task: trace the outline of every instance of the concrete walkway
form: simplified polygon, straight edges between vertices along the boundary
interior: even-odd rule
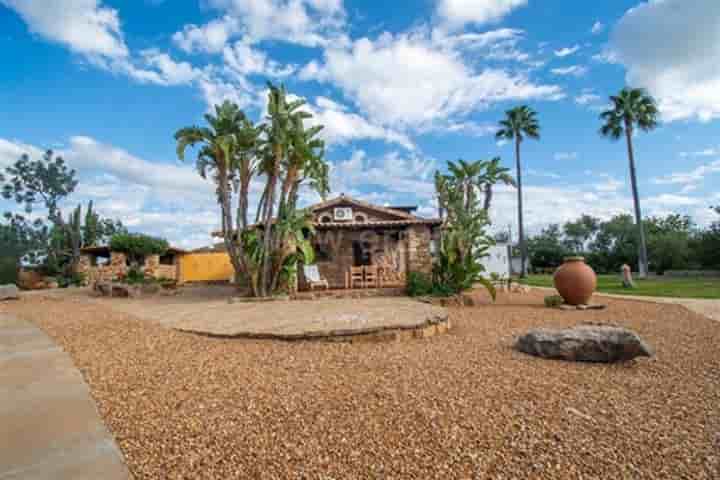
[[[117,445],[101,420],[82,376],[67,354],[36,326],[0,313],[0,480],[33,479],[37,480],[64,479],[83,480],[88,479],[126,480],[131,478]]]

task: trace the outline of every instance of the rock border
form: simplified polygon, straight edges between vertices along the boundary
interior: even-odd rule
[[[195,329],[173,328],[177,331],[213,338],[231,339],[279,340],[288,342],[307,341],[341,342],[354,343],[374,343],[400,341],[415,339],[428,338],[449,332],[452,327],[448,312],[442,316],[437,315],[421,324],[411,326],[399,325],[392,325],[361,329],[347,329],[311,331],[297,334],[284,334],[249,332],[241,332],[229,334],[215,333]]]

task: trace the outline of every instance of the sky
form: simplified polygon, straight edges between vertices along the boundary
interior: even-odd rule
[[[323,125],[334,195],[342,193],[380,204],[416,204],[425,217],[435,214],[432,174],[452,159],[479,160],[500,156],[505,166],[515,169],[513,145],[495,141],[496,125],[508,109],[525,103],[538,112],[542,139],[523,143],[525,220],[531,233],[550,223],[562,223],[586,213],[606,219],[615,214],[632,212],[626,145],[599,137],[599,112],[608,105],[608,97],[627,85],[646,88],[659,102],[663,121],[656,131],[636,135],[635,144],[643,215],[690,214],[700,226],[715,220],[708,206],[720,204],[720,3],[716,0],[614,0],[610,2],[576,2],[558,0],[423,0],[389,2],[349,0],[0,0],[0,168],[10,165],[24,152],[35,158],[51,148],[79,172],[80,185],[65,206],[93,200],[101,214],[122,220],[130,229],[164,237],[177,246],[189,248],[210,244],[210,232],[220,224],[213,186],[198,176],[191,157],[178,161],[173,134],[181,127],[204,124],[203,115],[216,103],[232,99],[255,121],[262,118],[268,81],[285,84],[291,93],[305,99],[313,122]],[[516,191],[499,186],[491,213],[494,229],[517,232]],[[302,199],[305,205],[318,199],[306,191]],[[2,212],[16,207],[0,199]]]

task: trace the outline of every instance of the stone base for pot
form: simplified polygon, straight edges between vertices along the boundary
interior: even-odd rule
[[[554,308],[567,311],[573,311],[582,310],[580,311],[589,310],[603,310],[607,308],[607,305],[601,304],[572,305],[562,304],[555,307]]]

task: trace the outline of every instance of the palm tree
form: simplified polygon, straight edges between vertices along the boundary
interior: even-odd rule
[[[457,185],[462,195],[465,210],[469,209],[475,199],[476,193],[476,188],[478,188],[481,182],[481,175],[484,169],[484,162],[480,160],[472,162],[467,162],[460,158],[457,163],[450,161],[448,163],[448,169],[451,175],[451,181]]]
[[[601,113],[600,117],[604,124],[600,130],[600,134],[613,140],[618,140],[624,135],[626,139],[630,170],[631,184],[634,203],[635,219],[638,230],[640,244],[639,249],[639,272],[640,278],[646,278],[648,270],[648,263],[646,243],[642,220],[632,140],[636,125],[640,130],[647,132],[657,128],[659,113],[655,100],[642,89],[635,89],[626,87],[622,89],[617,96],[611,96],[612,108]]]
[[[493,186],[498,183],[509,185],[515,187],[516,185],[515,179],[509,174],[510,169],[500,166],[501,157],[496,157],[485,163],[485,172],[481,187],[484,194],[483,210],[489,215],[489,211],[491,206],[493,195]]]
[[[527,106],[520,106],[513,109],[506,111],[506,117],[499,122],[501,127],[496,135],[496,139],[515,140],[515,146],[517,179],[516,181],[518,192],[518,208],[519,238],[521,253],[521,279],[527,275],[527,246],[524,232],[523,209],[522,182],[520,148],[522,142],[525,138],[540,139],[539,133],[540,129],[536,112]]]
[[[206,114],[205,117],[208,127],[191,126],[180,129],[175,133],[178,159],[184,160],[185,150],[189,147],[201,144],[196,163],[198,170],[203,178],[207,178],[208,173],[211,173],[216,184],[218,201],[221,207],[221,221],[224,243],[236,273],[247,272],[247,265],[241,242],[236,241],[236,229],[234,225],[231,207],[232,190],[238,158],[241,152],[239,137],[248,120],[236,104],[226,101],[221,105],[215,107],[214,114]]]

